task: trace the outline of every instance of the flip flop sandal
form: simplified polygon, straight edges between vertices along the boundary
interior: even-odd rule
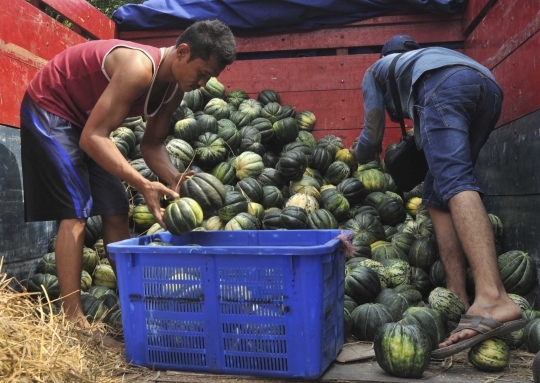
[[[430,354],[433,359],[443,359],[475,345],[486,339],[507,333],[519,330],[525,327],[526,323],[525,319],[520,319],[502,323],[491,319],[479,316],[462,315],[459,324],[451,334],[454,334],[462,330],[467,329],[473,330],[478,332],[478,334],[472,337],[446,347],[435,350]]]

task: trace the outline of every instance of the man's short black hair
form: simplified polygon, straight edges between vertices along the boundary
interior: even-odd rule
[[[229,65],[233,63],[236,57],[236,45],[234,37],[229,27],[218,20],[207,20],[197,22],[188,27],[178,38],[176,43],[176,47],[185,42],[189,46],[191,54],[190,61],[198,58],[206,61],[213,57],[223,66]]]

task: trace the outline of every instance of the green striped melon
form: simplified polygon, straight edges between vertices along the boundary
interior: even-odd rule
[[[465,311],[465,307],[463,303],[458,296],[449,290],[441,287],[437,287],[429,294],[428,301],[431,308],[438,310],[444,313],[450,321],[459,322],[460,317]]]
[[[391,375],[403,378],[420,378],[429,365],[431,358],[431,351],[432,347],[430,338],[422,328],[416,325],[408,325],[400,323],[389,323],[382,326],[376,335],[374,342],[374,349],[377,362],[382,369]]]

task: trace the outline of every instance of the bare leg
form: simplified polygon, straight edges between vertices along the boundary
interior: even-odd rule
[[[67,219],[61,221],[58,232],[55,252],[55,256],[57,267],[57,272],[64,309],[67,319],[71,321],[80,321],[83,323],[87,322],[82,310],[80,290],[81,286],[82,260],[82,254],[84,243],[84,232],[86,223],[86,219]]]
[[[522,311],[508,296],[502,283],[499,272],[492,228],[486,212],[478,193],[474,191],[464,191],[451,198],[449,202],[449,207],[456,232],[471,268],[475,282],[475,300],[466,314],[486,317],[500,322],[504,322],[519,319]],[[477,331],[469,330],[463,330],[451,336],[438,346],[445,347],[476,335]]]
[[[469,307],[468,295],[466,289],[466,269],[465,260],[461,246],[453,225],[450,213],[432,207],[428,207],[429,214],[433,223],[437,240],[441,260],[444,267],[446,278],[446,287],[460,298],[467,310]]]
[[[88,329],[92,327],[84,315],[82,308],[80,289],[81,289],[82,255],[84,243],[84,232],[86,223],[86,219],[69,219],[61,221],[58,232],[55,253],[57,267],[57,271],[65,314],[69,321],[76,322],[82,327]],[[122,347],[122,343],[118,342],[111,338],[103,335],[100,331],[93,329],[92,334],[93,339],[102,341],[105,346],[113,348],[117,348]]]
[[[123,240],[130,238],[128,218],[127,214],[123,215],[102,215],[103,235],[104,245],[106,249],[108,244]],[[116,272],[116,266],[114,261],[110,260],[111,265]],[[106,250],[106,252],[108,258],[108,253]]]

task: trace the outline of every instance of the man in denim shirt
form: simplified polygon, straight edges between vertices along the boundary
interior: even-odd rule
[[[473,175],[473,169],[480,151],[499,118],[503,96],[500,88],[488,69],[466,56],[448,49],[437,47],[419,49],[418,43],[408,36],[399,35],[391,38],[383,48],[380,59],[366,71],[362,85],[364,98],[365,124],[354,154],[360,163],[368,162],[381,152],[385,125],[385,108],[393,118],[396,112],[389,84],[389,68],[396,54],[403,53],[394,68],[403,115],[413,121],[415,139],[418,147],[424,149],[429,168],[424,184],[422,202],[427,207],[434,226],[442,263],[445,270],[447,288],[459,296],[467,310],[455,332],[432,353],[433,358],[447,357],[471,346],[486,338],[522,328],[521,309],[508,297],[500,277],[493,233],[490,221],[481,199],[481,192]],[[466,290],[466,269],[465,256],[471,267],[476,286],[475,301],[470,306]]]

